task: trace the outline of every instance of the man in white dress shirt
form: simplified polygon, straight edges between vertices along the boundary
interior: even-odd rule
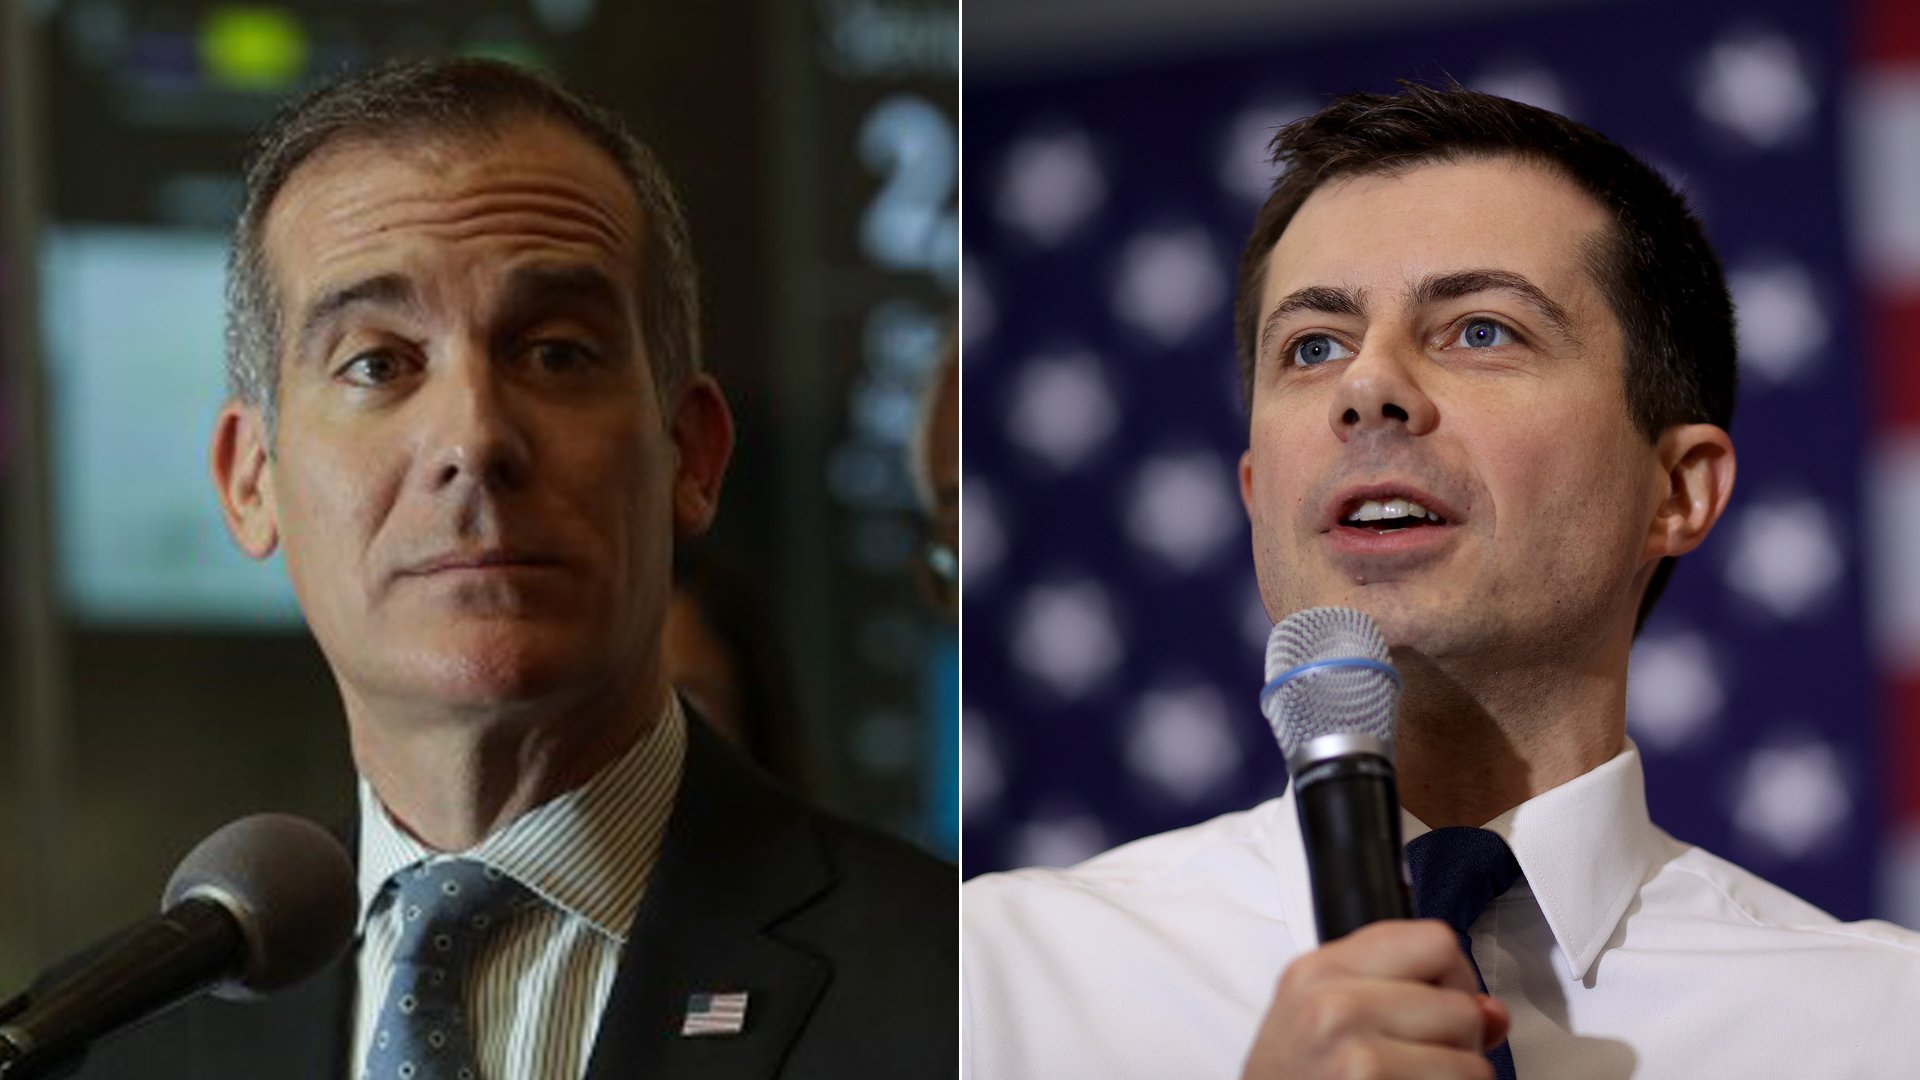
[[[1319,945],[1292,797],[1124,846],[1072,869],[985,875],[965,887],[963,1062],[974,1079],[1440,1077],[1604,1078],[1913,1077],[1920,1064],[1920,936],[1883,923],[1844,924],[1721,859],[1676,841],[1648,821],[1638,754],[1624,733],[1629,646],[1677,558],[1705,540],[1733,492],[1735,349],[1731,305],[1718,262],[1684,203],[1655,173],[1597,133],[1543,110],[1463,90],[1408,86],[1396,95],[1349,95],[1280,132],[1273,147],[1283,171],[1242,256],[1236,322],[1251,423],[1239,473],[1265,608],[1276,619],[1317,604],[1359,607],[1379,621],[1405,683],[1396,751],[1406,841],[1445,827],[1484,827],[1507,844],[1518,873],[1469,923],[1471,960],[1445,922],[1383,922]]]

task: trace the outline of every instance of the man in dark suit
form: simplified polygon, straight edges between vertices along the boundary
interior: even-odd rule
[[[462,61],[385,68],[318,91],[263,133],[250,166],[229,276],[229,402],[219,417],[211,463],[231,534],[255,558],[282,551],[305,616],[338,682],[361,786],[355,846],[361,905],[357,945],[324,976],[265,1004],[197,1003],[97,1049],[84,1076],[484,1078],[923,1076],[955,1070],[956,884],[953,871],[904,845],[824,817],[778,789],[686,712],[662,676],[661,635],[675,541],[709,525],[733,442],[730,415],[718,385],[700,369],[694,272],[683,216],[657,162],[607,115],[547,81],[499,63]]]

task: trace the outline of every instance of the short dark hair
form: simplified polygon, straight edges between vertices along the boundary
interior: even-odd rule
[[[244,205],[234,230],[228,264],[226,353],[229,396],[260,408],[271,433],[275,421],[282,311],[264,248],[265,223],[277,194],[301,164],[326,147],[353,140],[392,145],[401,141],[482,139],[497,136],[512,122],[531,119],[556,121],[607,153],[633,190],[642,212],[642,238],[637,252],[643,338],[655,382],[670,386],[700,369],[698,284],[685,215],[657,157],[610,112],[581,98],[546,76],[497,60],[464,58],[390,63],[321,88],[282,110],[256,137],[246,165]]]
[[[1729,427],[1736,399],[1737,359],[1734,312],[1721,264],[1685,199],[1652,168],[1595,130],[1547,110],[1453,85],[1434,87],[1404,81],[1395,94],[1353,93],[1334,98],[1324,109],[1282,127],[1269,144],[1273,162],[1283,169],[1259,214],[1239,264],[1235,325],[1245,401],[1251,406],[1261,299],[1268,256],[1307,197],[1330,180],[1361,175],[1395,175],[1422,165],[1505,157],[1555,170],[1592,197],[1609,213],[1613,228],[1587,245],[1582,256],[1620,324],[1624,345],[1625,409],[1638,430],[1651,441],[1672,425],[1702,422]],[[1636,634],[1667,583],[1675,559],[1663,559],[1645,591],[1636,623]]]

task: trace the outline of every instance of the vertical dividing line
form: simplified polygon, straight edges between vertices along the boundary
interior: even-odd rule
[[[0,735],[8,740],[4,781],[12,793],[15,851],[9,854],[9,885],[21,916],[21,936],[32,962],[44,962],[65,944],[59,901],[68,875],[64,871],[70,778],[64,647],[55,601],[48,386],[39,327],[39,224],[44,210],[41,177],[47,159],[40,136],[42,99],[34,53],[41,40],[30,3],[0,0],[0,70],[7,82],[0,92],[5,145],[0,147],[0,234],[11,242],[4,327],[15,450],[6,523],[9,533],[15,688],[4,706],[14,719]]]
[[[835,631],[841,614],[834,611],[837,515],[826,481],[826,464],[838,416],[836,392],[841,383],[823,349],[823,331],[833,300],[819,225],[824,195],[820,190],[821,130],[818,97],[819,18],[816,0],[763,0],[762,8],[770,106],[766,113],[774,162],[766,192],[774,234],[772,268],[777,422],[786,451],[780,455],[780,575],[784,639],[791,650],[796,693],[802,703],[811,778],[822,801],[842,810],[848,781],[842,735],[850,720],[846,694],[841,691],[847,666],[841,654],[855,647]]]

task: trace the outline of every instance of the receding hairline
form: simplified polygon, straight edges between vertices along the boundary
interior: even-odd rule
[[[1428,169],[1488,164],[1505,166],[1515,173],[1531,172],[1535,175],[1557,179],[1567,191],[1580,197],[1598,216],[1600,230],[1580,239],[1583,244],[1601,240],[1620,227],[1616,216],[1599,196],[1587,188],[1569,168],[1553,159],[1523,152],[1469,148],[1416,159],[1407,159],[1384,163],[1376,167],[1363,167],[1327,173],[1308,190],[1288,215],[1283,226],[1261,254],[1258,271],[1263,292],[1266,288],[1268,265],[1279,245],[1308,206],[1322,194],[1370,180],[1397,180]]]
[[[1399,179],[1424,169],[1485,164],[1504,165],[1517,172],[1528,171],[1558,178],[1572,191],[1580,195],[1601,214],[1608,226],[1617,228],[1617,221],[1603,200],[1586,186],[1566,164],[1542,153],[1514,149],[1471,147],[1443,147],[1430,154],[1348,167],[1326,168],[1288,214],[1284,224],[1262,254],[1261,271],[1264,275],[1266,261],[1302,211],[1321,193],[1371,179]]]
[[[636,257],[644,256],[645,243],[655,225],[623,163],[597,141],[564,119],[528,107],[495,121],[449,128],[421,122],[415,132],[397,128],[383,131],[344,130],[334,133],[308,150],[281,172],[263,204],[251,209],[256,234],[263,247],[272,233],[271,224],[289,189],[345,154],[372,152],[383,157],[420,160],[430,170],[435,158],[460,158],[464,151],[502,147],[518,132],[539,128],[586,148],[607,171],[606,177],[620,204],[616,209],[632,214]]]
[[[339,130],[318,142],[283,170],[262,204],[252,209],[253,237],[282,340],[276,343],[275,365],[284,360],[283,351],[294,342],[287,338],[288,331],[298,332],[299,311],[292,311],[275,250],[287,193],[345,155],[371,152],[384,157],[419,160],[430,171],[435,159],[460,158],[464,152],[502,147],[519,132],[540,128],[587,149],[607,171],[608,190],[617,191],[614,226],[629,230],[627,236],[608,235],[626,246],[618,259],[633,275],[630,286],[636,310],[644,305],[647,276],[660,270],[650,265],[660,252],[655,223],[624,165],[605,147],[566,118],[529,104],[451,127],[422,121],[377,131],[356,129]]]

